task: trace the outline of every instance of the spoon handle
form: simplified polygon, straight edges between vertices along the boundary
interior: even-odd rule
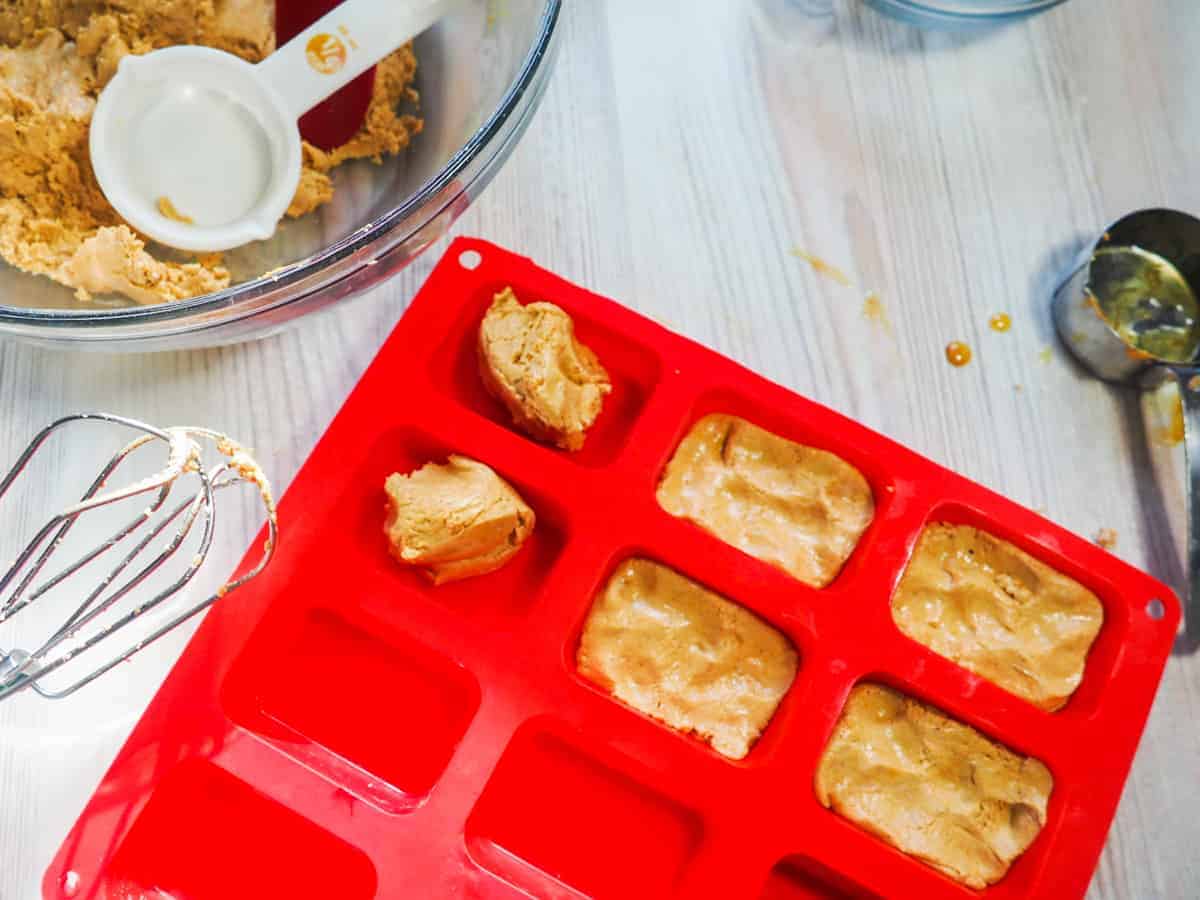
[[[302,138],[322,150],[328,151],[346,143],[360,130],[372,97],[375,80],[375,68],[370,68],[354,80],[311,109],[300,118],[299,125]],[[275,0],[275,26],[276,46],[282,46],[337,5],[337,0]]]
[[[296,119],[361,74],[445,15],[456,0],[346,0],[298,34],[257,66],[260,74],[282,98]]]
[[[1182,368],[1171,368],[1176,377],[1183,410],[1184,440],[1187,475],[1186,495],[1188,524],[1187,555],[1188,589],[1184,615],[1188,652],[1200,648],[1200,379],[1198,369]]]

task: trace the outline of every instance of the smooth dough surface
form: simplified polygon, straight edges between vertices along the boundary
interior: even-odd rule
[[[409,475],[393,474],[386,479],[387,517],[384,528],[393,556],[403,563],[421,568],[436,585],[497,570],[516,554],[532,532],[535,524],[534,512],[508,483],[482,462],[453,454],[444,465],[429,463]]]
[[[1062,707],[1082,680],[1087,654],[1103,622],[1103,606],[1095,594],[1008,542],[969,526],[935,522],[922,531],[910,562],[892,598],[892,615],[898,627],[907,635],[949,659],[1048,711]]]
[[[743,758],[768,724],[793,681],[797,668],[797,654],[787,637],[744,608],[700,586],[666,566],[635,557],[621,564],[597,597],[586,620],[577,658],[580,673],[610,690],[618,699],[677,730],[692,733],[710,743],[714,750],[733,759]]]
[[[710,414],[696,423],[684,438],[669,463],[657,490],[658,503],[669,513],[693,521],[727,543],[794,576],[798,580],[815,587],[826,587],[838,574],[875,514],[871,488],[861,472],[834,454],[785,439],[737,417],[724,414]]]
[[[1038,760],[1018,755],[971,728],[895,690],[877,684],[860,684],[853,689],[820,761],[814,785],[819,802],[908,854],[920,859],[970,887],[980,889],[1003,878],[1014,860],[1030,846],[1045,822],[1053,781],[1050,771]]]
[[[547,302],[520,303],[510,287],[495,296],[480,325],[477,347],[481,377],[487,390],[505,406],[517,426],[535,438],[571,451],[582,449],[587,431],[600,415],[605,396],[612,391],[610,378],[594,353],[575,338],[573,319],[559,307]]]

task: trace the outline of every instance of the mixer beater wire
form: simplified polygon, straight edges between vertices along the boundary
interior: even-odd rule
[[[74,693],[262,572],[274,554],[277,538],[277,514],[270,486],[258,464],[245,449],[221,433],[198,427],[158,428],[136,420],[105,413],[85,413],[63,417],[38,432],[0,483],[0,503],[50,436],[76,423],[100,423],[132,430],[137,435],[111,457],[79,500],[48,520],[0,575],[0,701],[28,688],[51,700]],[[266,511],[267,535],[258,563],[208,595],[187,603],[179,596],[201,568],[213,544],[217,492],[243,484],[255,489]],[[149,503],[99,542],[59,567],[63,541],[83,515],[145,494]],[[6,624],[24,611],[34,609],[63,584],[74,608],[50,633],[27,649],[4,649]],[[55,690],[41,683],[45,677],[90,652],[156,609],[166,620],[107,657],[97,656],[93,669]],[[139,449],[156,446],[166,449],[166,461],[157,473],[106,491],[108,481]],[[89,585],[80,573],[112,550],[124,554]],[[137,591],[152,575],[166,570],[173,577],[164,588]],[[205,446],[215,448],[219,460],[206,466],[203,460]],[[196,548],[189,559],[176,559],[190,537]],[[169,563],[182,564],[177,574],[164,569]],[[52,574],[42,575],[53,558]]]

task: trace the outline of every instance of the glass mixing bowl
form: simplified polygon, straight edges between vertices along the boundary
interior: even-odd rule
[[[285,221],[272,239],[239,248],[225,256],[234,284],[226,290],[184,301],[148,306],[102,298],[81,305],[69,288],[0,264],[0,334],[47,345],[110,350],[158,350],[210,346],[262,336],[305,314],[365,291],[399,270],[445,233],[500,168],[526,128],[544,92],[553,62],[561,0],[470,0],[415,40],[419,66],[416,85],[425,126],[406,151],[377,165],[367,161],[350,162],[334,171],[335,195],[333,202],[301,219]]]
[[[939,27],[968,27],[1002,23],[1056,6],[1066,0],[866,0],[873,6],[895,17],[917,25]]]

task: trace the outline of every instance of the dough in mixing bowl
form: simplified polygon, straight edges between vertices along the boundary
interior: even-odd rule
[[[124,56],[174,44],[195,43],[216,47],[256,62],[274,49],[272,0],[124,0],[118,4],[101,0],[12,0],[0,5],[0,258],[19,269],[46,276],[73,289],[82,301],[96,294],[120,294],[144,305],[188,298],[228,287],[231,279],[218,254],[190,257],[151,247],[110,208],[95,180],[88,155],[88,130],[96,98]],[[410,46],[404,47],[378,66],[374,93],[364,126],[348,144],[327,153],[305,143],[302,180],[288,215],[301,216],[332,198],[329,170],[347,159],[398,153],[422,127],[421,119],[395,112],[401,99],[416,99],[411,87],[417,65]]]
[[[521,305],[510,287],[495,296],[480,326],[477,345],[480,371],[487,390],[505,406],[517,425],[532,436],[571,451],[582,449],[588,431],[600,413],[606,395],[613,389],[608,375],[594,353],[575,338],[573,319],[559,307],[545,301]]]
[[[874,516],[874,502],[870,485],[858,470],[834,454],[785,439],[732,415],[711,414],[698,421],[683,439],[669,463],[657,490],[658,503],[669,513],[693,521],[722,540],[812,586],[824,587],[836,577]]]
[[[880,684],[859,684],[851,692],[818,766],[815,785],[818,801],[907,854],[916,857],[972,888],[981,889],[1003,878],[1014,860],[1029,847],[1045,823],[1054,778],[1042,762],[1014,753],[971,728],[914,699]]]
[[[1011,544],[970,526],[934,522],[921,533],[910,562],[895,591],[891,604],[893,618],[902,632],[936,652],[1046,710],[1055,710],[1063,706],[1082,679],[1087,655],[1103,621],[1103,607],[1094,593]]]
[[[530,536],[535,524],[535,514],[512,487],[485,464],[463,456],[451,455],[445,464],[427,464],[408,475],[393,474],[386,479],[387,516],[384,528],[393,557],[405,564],[420,567],[436,585],[494,571],[510,560]]]
[[[618,699],[680,731],[695,733],[724,756],[743,759],[770,721],[797,672],[797,653],[787,637],[744,608],[699,585],[666,566],[644,559],[632,558],[620,565],[597,597],[586,620],[576,660],[580,673],[610,690]]]

